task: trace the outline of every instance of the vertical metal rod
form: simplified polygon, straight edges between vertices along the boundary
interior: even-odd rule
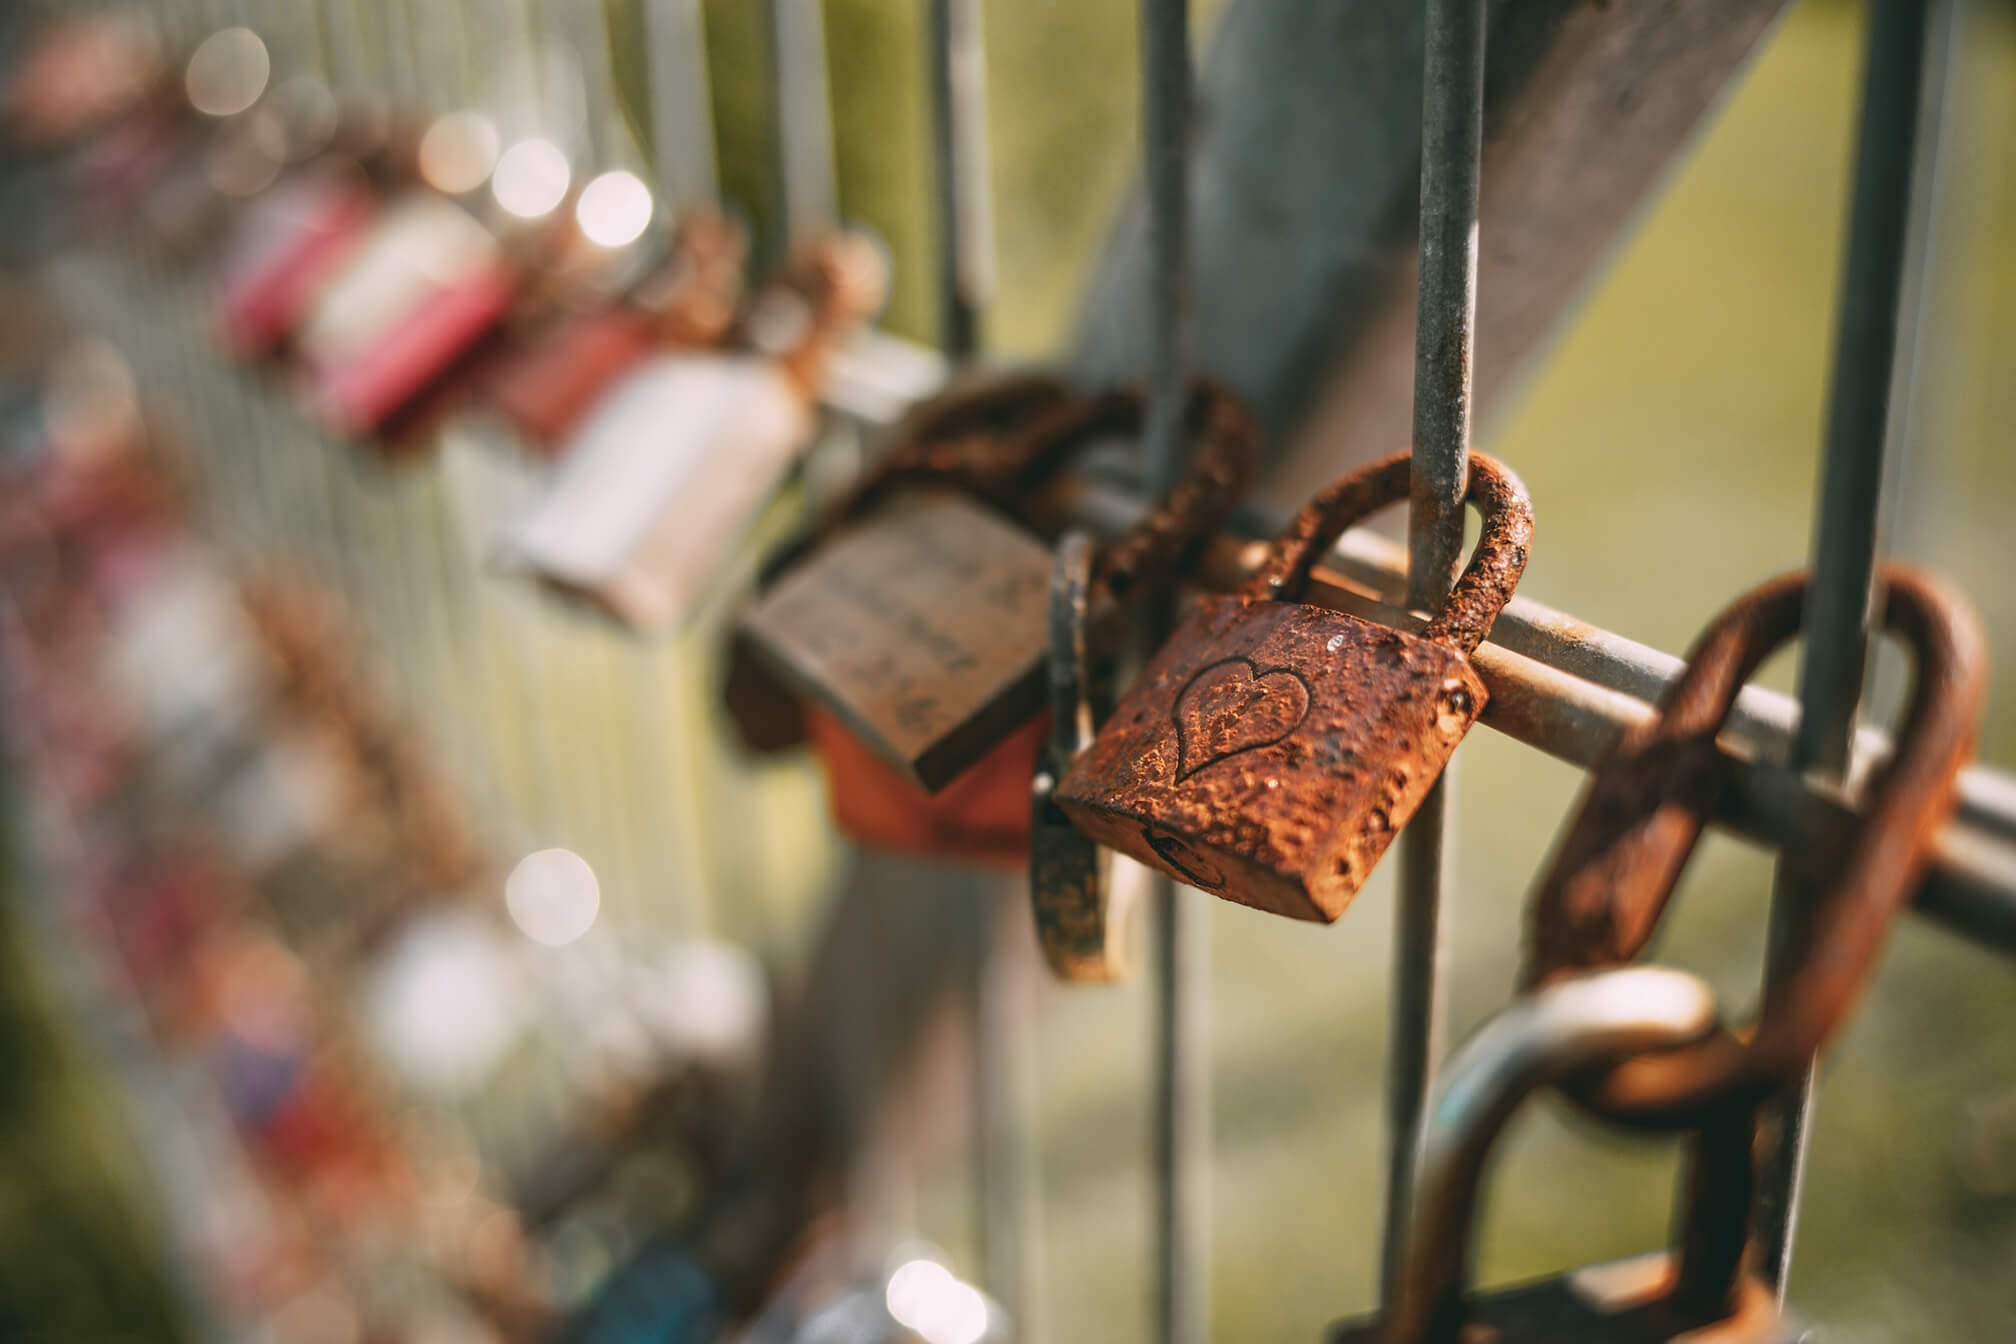
[[[788,248],[796,249],[831,227],[838,214],[832,123],[821,0],[770,0],[769,12],[780,173],[780,200]]]
[[[1409,531],[1409,606],[1437,607],[1453,584],[1463,539],[1463,498],[1467,491],[1476,288],[1478,204],[1486,43],[1485,0],[1428,0],[1424,61],[1419,276]],[[1445,880],[1445,836],[1450,827],[1451,774],[1446,771],[1402,835],[1387,1073],[1387,1185],[1381,1271],[1382,1300],[1389,1301],[1400,1259],[1425,1111],[1445,1028],[1439,915]]]
[[[974,1177],[980,1255],[986,1283],[1005,1306],[1021,1344],[1037,1344],[1044,1335],[1034,1114],[1034,1024],[1023,995],[1027,969],[1006,945],[1006,929],[1022,894],[990,878],[974,882],[970,898],[994,906],[972,999],[972,1055],[975,1090]],[[980,347],[982,308],[991,289],[992,209],[987,148],[984,53],[977,0],[930,0],[928,37],[943,350],[955,365],[972,359]]]
[[[1166,1344],[1201,1344],[1209,1330],[1210,1223],[1209,910],[1200,894],[1159,877],[1154,881],[1157,939],[1155,1170],[1157,1257],[1155,1278],[1156,1336]],[[1140,11],[1145,175],[1149,210],[1150,344],[1144,450],[1151,493],[1160,495],[1171,488],[1186,467],[1182,427],[1193,353],[1189,260],[1189,150],[1193,78],[1187,0],[1142,0]],[[1149,635],[1166,637],[1170,613],[1163,611]]]
[[[1141,28],[1144,98],[1144,158],[1149,211],[1150,321],[1149,403],[1144,433],[1150,495],[1159,496],[1173,487],[1185,468],[1181,424],[1194,351],[1189,273],[1189,190],[1188,153],[1191,131],[1192,72],[1187,0],[1142,0]]]
[[[986,66],[978,0],[930,0],[930,86],[935,113],[933,129],[940,242],[941,342],[947,356],[956,362],[970,358],[979,348],[981,312],[994,289],[995,269],[990,157],[987,131]]]
[[[1859,126],[1812,563],[1814,578],[1804,610],[1799,677],[1800,722],[1790,763],[1795,769],[1844,774],[1866,667],[1874,569],[1907,237],[1928,15],[1926,0],[1875,0],[1870,10]],[[1813,1082],[1811,1072],[1780,1110],[1779,1138],[1762,1177],[1758,1233],[1765,1276],[1782,1290],[1791,1255]],[[1771,913],[1770,942],[1774,967],[1796,940],[1814,892],[1781,863]]]
[[[649,57],[649,86],[653,147],[659,189],[672,209],[716,200],[718,176],[704,20],[699,0],[646,0],[644,11]]]

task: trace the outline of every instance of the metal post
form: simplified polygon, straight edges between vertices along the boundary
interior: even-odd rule
[[[1154,881],[1157,938],[1156,1063],[1156,1337],[1168,1344],[1201,1344],[1209,1330],[1210,1216],[1209,973],[1208,908],[1199,894],[1159,876]],[[1140,10],[1145,174],[1149,207],[1149,395],[1143,442],[1150,493],[1159,497],[1171,488],[1186,467],[1182,429],[1193,346],[1189,269],[1189,151],[1193,78],[1187,0],[1143,0]],[[1156,612],[1149,638],[1166,637],[1171,611]]]
[[[802,246],[832,226],[838,211],[829,86],[820,0],[769,0],[769,18],[779,153],[779,196],[788,250]]]
[[[654,158],[660,192],[672,208],[717,200],[717,173],[709,70],[700,0],[646,0],[644,15],[649,56],[649,92]]]
[[[971,898],[994,909],[972,991],[975,1185],[980,1255],[987,1287],[1003,1302],[1021,1344],[1037,1344],[1043,1337],[1038,1173],[1033,1125],[1035,1054],[1031,1005],[1026,1002],[1027,968],[1006,943],[1008,920],[1020,917],[1023,889],[988,878],[972,883]],[[984,53],[977,0],[929,0],[929,79],[933,108],[934,188],[937,202],[942,349],[954,365],[971,360],[980,347],[982,308],[991,291],[992,210],[986,124]]]
[[[1463,499],[1467,490],[1477,254],[1477,224],[1485,54],[1485,0],[1429,0],[1425,43],[1419,266],[1407,603],[1418,610],[1439,605],[1453,584],[1463,539]],[[1404,1242],[1414,1170],[1443,1027],[1439,912],[1444,880],[1444,838],[1450,822],[1450,776],[1446,771],[1402,835],[1387,1076],[1388,1140],[1386,1202],[1381,1272],[1382,1301],[1389,1301]]]
[[[941,343],[947,356],[955,362],[970,358],[980,346],[980,314],[994,287],[994,249],[990,162],[986,115],[986,71],[978,0],[930,0],[930,84],[935,113],[933,129],[940,242]]]
[[[1928,14],[1926,0],[1874,0],[1869,21],[1857,148],[1812,565],[1814,577],[1804,612],[1799,677],[1800,722],[1790,764],[1794,770],[1845,775],[1865,670],[1892,378],[1895,361]],[[1813,1082],[1811,1072],[1780,1110],[1778,1143],[1768,1160],[1760,1190],[1759,1236],[1764,1274],[1782,1289],[1790,1261]],[[1770,941],[1774,966],[1795,939],[1814,894],[1809,882],[1781,861],[1771,914]]]

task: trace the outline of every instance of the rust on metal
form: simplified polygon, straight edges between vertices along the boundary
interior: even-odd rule
[[[1523,571],[1531,536],[1532,508],[1516,475],[1486,455],[1473,454],[1469,498],[1486,513],[1482,540],[1448,601],[1416,635],[1299,602],[1320,554],[1351,524],[1408,493],[1409,455],[1402,452],[1337,481],[1303,508],[1237,596],[1201,598],[1058,788],[1056,801],[1090,836],[1178,879],[1231,900],[1296,919],[1337,919],[1427,792],[1488,697],[1468,659]]]
[[[1060,540],[1051,578],[1049,675],[1050,725],[1032,782],[1028,864],[1033,915],[1040,948],[1054,975],[1071,982],[1106,982],[1122,978],[1127,971],[1126,922],[1128,913],[1122,890],[1112,882],[1110,853],[1081,832],[1054,803],[1055,784],[1093,739],[1096,718],[1089,648],[1090,603],[1095,546],[1086,534],[1074,531]]]
[[[815,723],[812,732],[849,832],[887,847],[965,853],[940,841],[983,819],[993,855],[1028,841],[1028,790],[1041,730],[1021,736],[1041,709],[1050,552],[1019,516],[1030,494],[1081,450],[1104,437],[1140,432],[1143,399],[1130,388],[1082,396],[1046,374],[1025,374],[964,387],[913,410],[885,462],[827,516],[738,624],[746,644],[787,686],[859,740],[860,750]],[[1195,470],[1121,537],[1093,551],[1091,583],[1105,609],[1173,579],[1237,502],[1258,452],[1257,430],[1241,405],[1221,388],[1200,382],[1188,410],[1188,430],[1201,441]],[[987,799],[988,817],[976,818],[955,800],[926,801],[955,786],[962,798]],[[747,666],[739,702],[761,707]],[[873,816],[872,835],[853,823]]]
[[[1894,756],[1871,785],[1861,824],[1829,851],[1804,856],[1822,875],[1822,892],[1783,975],[1767,991],[1755,1028],[1744,1037],[1725,1031],[1694,1047],[1629,1062],[1579,1083],[1571,1092],[1587,1108],[1616,1122],[1662,1129],[1694,1127],[1721,1106],[1761,1101],[1793,1082],[1847,1014],[1879,951],[1891,918],[1917,888],[1931,857],[1933,837],[1953,809],[1957,778],[1970,755],[1988,676],[1985,638],[1973,609],[1944,585],[1905,567],[1885,566],[1881,623],[1910,647],[1917,661],[1913,694]],[[1719,808],[1730,774],[1715,740],[1743,685],[1767,656],[1797,633],[1810,580],[1804,571],[1772,580],[1731,605],[1704,633],[1654,719],[1630,729],[1596,770],[1532,900],[1527,984],[1636,959],[1650,941],[1706,820]]]

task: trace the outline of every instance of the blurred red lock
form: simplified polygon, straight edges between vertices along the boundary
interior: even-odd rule
[[[500,242],[462,207],[444,198],[416,193],[390,206],[321,289],[303,322],[297,341],[313,408],[335,431],[359,435],[383,430],[500,327],[510,308],[515,276]]]
[[[740,225],[716,209],[692,209],[682,219],[667,256],[643,279],[612,300],[564,314],[534,340],[499,357],[484,376],[486,395],[543,455],[556,455],[574,427],[621,375],[654,349],[706,349],[718,345],[730,330],[740,304],[747,235]]]
[[[357,169],[339,161],[290,177],[254,202],[247,211],[221,264],[214,319],[222,344],[234,357],[253,358],[270,353],[292,332],[325,284],[356,245],[376,210],[377,201]]]

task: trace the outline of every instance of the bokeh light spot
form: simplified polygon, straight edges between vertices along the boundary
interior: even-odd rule
[[[523,219],[537,219],[553,211],[565,197],[572,174],[565,153],[550,140],[534,138],[517,142],[505,150],[497,162],[492,177],[492,190],[499,206],[509,213]]]
[[[526,855],[514,868],[505,882],[506,906],[512,920],[525,935],[547,947],[562,947],[578,939],[594,925],[600,906],[599,883],[590,865],[573,851],[551,847]]]
[[[270,74],[270,58],[264,42],[250,28],[232,27],[213,33],[198,46],[185,69],[185,88],[190,102],[199,112],[218,117],[234,116],[252,107],[265,90]]]
[[[592,242],[611,248],[627,245],[642,235],[653,214],[653,200],[649,188],[635,174],[620,170],[601,174],[586,185],[577,203],[576,216],[582,232]]]
[[[499,135],[493,123],[478,112],[465,110],[441,116],[429,125],[418,147],[418,168],[423,179],[436,190],[449,195],[459,195],[476,189],[489,177],[499,158]]]

